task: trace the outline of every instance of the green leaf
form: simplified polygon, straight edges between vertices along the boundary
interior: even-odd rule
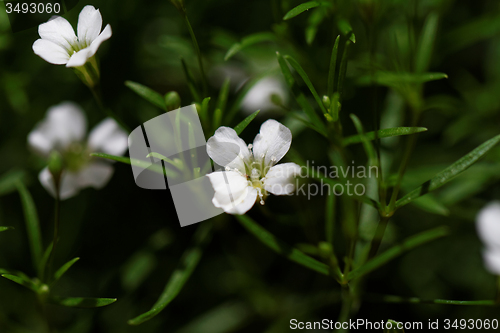
[[[412,202],[413,205],[427,212],[439,215],[445,216],[449,216],[450,212],[448,208],[440,202],[431,194],[424,196],[417,199],[413,201]]]
[[[193,238],[192,244],[184,253],[176,269],[165,286],[164,290],[157,301],[148,312],[142,314],[128,321],[128,324],[133,325],[139,325],[153,318],[159,313],[177,296],[184,286],[198,264],[201,258],[203,251],[210,239],[212,226],[210,222],[205,222],[199,226]]]
[[[162,95],[143,85],[132,81],[125,81],[125,85],[140,96],[154,105],[166,111],[167,111],[167,106],[166,108],[165,100]]]
[[[14,282],[31,290],[35,292],[38,292],[38,286],[30,280],[16,275],[10,274],[2,274],[1,276]]]
[[[278,61],[281,69],[286,81],[294,96],[297,102],[301,107],[307,115],[312,124],[318,129],[318,132],[324,136],[326,136],[326,131],[325,126],[313,108],[312,108],[304,94],[300,90],[300,89],[297,85],[289,68],[286,62],[282,56],[277,52]]]
[[[101,153],[91,153],[90,156],[95,157],[108,159],[116,161],[122,163],[132,165],[136,165],[141,167],[146,168],[151,171],[156,172],[162,174],[164,174],[164,170],[162,166],[153,164],[154,165],[151,165],[143,161],[135,159],[130,159],[129,157],[117,156]],[[169,169],[165,169],[165,171],[170,172]]]
[[[77,257],[69,261],[59,268],[54,274],[54,281],[52,282],[55,282],[59,280],[69,268],[81,258]]]
[[[288,11],[283,18],[283,20],[287,20],[297,16],[305,11],[309,10],[309,9],[317,7],[321,5],[321,3],[317,1],[310,1],[301,4]]]
[[[359,136],[360,136],[362,141],[365,152],[368,158],[368,161],[369,165],[378,165],[378,161],[376,152],[373,146],[366,136],[365,136],[363,127],[360,120],[359,119],[356,115],[352,114],[350,116],[354,124]]]
[[[38,267],[39,275],[41,278],[45,277],[45,270],[49,259],[52,252],[53,246],[53,242],[51,242],[44,252],[44,253]]]
[[[375,138],[382,138],[398,136],[407,135],[418,133],[422,132],[427,131],[427,128],[421,127],[395,127],[397,128],[392,128],[380,130],[376,132],[373,131],[365,133],[365,137],[369,140],[375,140]],[[353,144],[362,142],[362,136],[358,135],[347,137],[343,139],[343,145],[346,146]]]
[[[33,263],[33,267],[38,268],[41,261],[42,255],[42,241],[39,220],[36,207],[31,195],[28,190],[22,182],[18,181],[16,186],[20,195],[23,208],[24,212],[26,228],[28,236],[32,259]]]
[[[257,116],[260,111],[261,110],[257,110],[247,117],[237,125],[234,128],[234,129],[239,136],[243,130],[248,126],[253,119]]]
[[[10,226],[0,226],[0,232],[8,230],[13,230],[14,228]]]
[[[500,135],[498,135],[493,138],[485,142],[450,166],[436,175],[431,179],[412,191],[396,202],[396,207],[400,207],[405,205],[417,198],[439,188],[467,169],[476,162],[500,141]]]
[[[438,22],[438,13],[430,13],[427,17],[424,23],[421,36],[415,58],[415,69],[416,73],[422,73],[426,71],[429,67],[430,62],[436,37]]]
[[[245,37],[238,43],[233,44],[227,52],[224,58],[225,61],[229,60],[233,56],[240,51],[248,46],[263,42],[268,42],[275,41],[276,37],[273,33],[269,32],[260,32]]]
[[[343,86],[347,70],[348,60],[348,52],[351,42],[350,40],[347,40],[344,47],[340,64],[339,71],[338,81],[337,86],[337,90],[340,96],[339,98],[342,98]]]
[[[336,87],[335,83],[336,83],[335,79],[336,73],[336,67],[338,55],[339,47],[340,35],[338,35],[335,41],[332,51],[329,68],[328,81],[327,93],[330,98],[332,98],[334,92]]]
[[[297,249],[292,247],[284,242],[262,227],[246,215],[236,215],[236,217],[242,226],[264,244],[279,254],[305,267],[325,275],[330,275],[329,267],[326,265],[308,256]]]
[[[226,78],[221,88],[218,99],[216,108],[221,110],[223,114],[226,108],[228,97],[229,96],[230,80],[229,78]]]
[[[349,21],[343,18],[341,18],[337,20],[337,25],[341,33],[353,43],[356,43],[355,35],[353,32],[352,26],[350,25]]]
[[[320,25],[325,18],[327,14],[327,10],[323,9],[325,8],[320,7],[320,8],[315,9],[311,15],[309,16],[308,25],[306,28],[305,33],[306,41],[308,45],[311,45],[313,42],[317,33],[319,25]]]
[[[48,300],[49,303],[73,308],[94,308],[106,306],[113,303],[118,300],[115,298],[95,298],[73,297],[50,297]]]
[[[435,72],[431,72],[418,74],[405,72],[399,72],[377,71],[372,75],[368,76],[364,76],[358,79],[357,83],[361,85],[366,85],[371,84],[374,82],[380,85],[398,89],[401,88],[401,85],[408,84],[418,84],[448,78],[447,74],[443,73]]]
[[[305,82],[323,113],[326,114],[328,113],[321,99],[317,93],[313,85],[308,76],[298,62],[290,56],[286,55],[284,57],[297,72]]]
[[[404,325],[403,323],[397,322],[393,320],[389,319],[386,324],[386,328],[385,330],[384,328],[384,333],[404,333],[404,328],[403,330]],[[391,328],[387,328],[390,325]]]
[[[20,170],[12,170],[0,176],[0,196],[8,194],[16,190],[17,183],[23,181],[25,177],[25,172]]]
[[[391,260],[404,253],[418,246],[439,238],[443,237],[449,234],[449,229],[446,227],[437,227],[439,228],[432,229],[410,237],[405,240],[400,244],[394,246],[370,260],[363,265],[351,271],[348,275],[348,280],[356,279],[382,266]]]

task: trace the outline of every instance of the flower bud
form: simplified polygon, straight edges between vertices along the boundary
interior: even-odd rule
[[[328,109],[330,107],[331,103],[330,98],[326,95],[324,95],[322,99],[324,106]]]
[[[175,110],[181,107],[181,100],[179,94],[175,91],[171,91],[171,92],[166,93],[164,97],[167,109],[169,111]]]
[[[58,179],[63,169],[63,159],[60,153],[59,152],[54,150],[55,151],[52,151],[49,157],[48,166],[48,168],[54,178],[54,179]]]

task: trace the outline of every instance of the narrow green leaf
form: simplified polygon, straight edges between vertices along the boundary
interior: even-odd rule
[[[122,163],[132,165],[136,165],[141,167],[146,168],[151,171],[156,172],[162,174],[164,173],[163,168],[161,165],[154,165],[156,164],[150,165],[143,161],[135,159],[130,159],[129,157],[117,156],[101,153],[91,153],[90,156],[95,157],[108,159],[116,161]]]
[[[297,249],[290,246],[259,225],[249,217],[245,215],[236,215],[236,217],[242,226],[264,244],[279,254],[305,267],[325,275],[330,275],[328,266],[308,256]]]
[[[350,25],[349,21],[344,18],[341,18],[337,20],[337,25],[341,33],[353,43],[356,43],[355,35],[353,32],[352,26]]]
[[[438,13],[430,13],[427,17],[424,23],[421,36],[415,58],[415,73],[422,73],[426,71],[429,67],[430,62],[433,50],[434,43],[436,38],[438,23]]]
[[[386,329],[384,329],[384,333],[404,333],[404,327],[403,323],[397,322],[393,320],[389,319],[386,324]]]
[[[398,89],[403,85],[408,84],[417,84],[424,83],[432,81],[444,79],[448,78],[447,74],[443,73],[435,72],[430,72],[417,74],[413,73],[405,72],[398,72],[378,71],[371,75],[363,76],[358,79],[357,83],[361,85],[369,85],[375,83],[380,85]]]
[[[422,132],[427,131],[427,128],[421,127],[395,127],[397,128],[392,128],[380,130],[376,132],[373,131],[365,133],[365,137],[369,140],[375,140],[375,138],[383,138],[397,136],[408,135]],[[359,135],[355,135],[353,136],[347,137],[343,139],[343,145],[346,146],[353,144],[362,142],[362,137]]]
[[[53,246],[53,242],[51,242],[44,252],[38,268],[40,278],[41,277],[45,277],[45,270],[49,259],[52,252]]]
[[[369,161],[369,165],[378,165],[377,160],[377,155],[375,149],[371,143],[367,138],[364,133],[364,130],[360,120],[359,119],[356,115],[352,114],[350,116],[354,124],[359,136],[360,136],[363,144],[364,149]]]
[[[450,212],[448,208],[436,199],[431,193],[427,195],[419,198],[413,201],[412,202],[413,205],[427,212],[439,215],[445,216],[449,216]]]
[[[1,276],[14,282],[31,290],[35,292],[39,291],[38,290],[38,287],[30,280],[16,275],[8,274],[2,274]]]
[[[315,9],[311,15],[309,16],[308,25],[306,28],[305,33],[306,41],[308,45],[312,44],[316,36],[318,29],[319,26],[325,18],[327,14],[327,10],[321,7],[320,7],[316,9]]]
[[[200,260],[204,249],[211,237],[211,232],[212,226],[210,222],[205,222],[199,226],[193,238],[192,244],[184,253],[177,268],[173,273],[166,285],[164,290],[157,301],[148,312],[142,314],[128,321],[128,324],[133,325],[138,325],[151,319],[159,313],[178,295],[193,272]]]
[[[382,295],[377,297],[376,296],[377,300],[387,303],[398,303],[421,304],[434,304],[457,305],[462,305],[471,306],[469,305],[478,306],[498,306],[499,304],[494,300],[480,300],[470,301],[450,300],[438,299],[428,300],[424,300],[416,297],[406,298],[398,296],[390,295]],[[375,299],[375,297],[371,298]]]
[[[313,85],[308,76],[298,62],[290,56],[286,55],[284,57],[297,72],[305,82],[323,113],[326,114],[328,113],[321,99],[317,93]]]
[[[348,52],[351,41],[347,40],[345,44],[343,52],[339,69],[339,73],[337,86],[337,90],[340,96],[340,100],[342,98],[343,88],[343,86],[347,70],[348,60]]]
[[[50,297],[48,301],[49,303],[73,308],[94,308],[106,306],[113,303],[118,300],[115,298],[95,298],[73,297]]]
[[[13,230],[14,228],[10,226],[0,226],[0,232],[8,230]]]
[[[3,174],[0,178],[0,196],[8,194],[16,190],[16,186],[18,182],[22,181],[25,177],[25,172],[20,170],[13,170]]]
[[[131,81],[126,81],[125,84],[126,86],[143,98],[154,105],[166,111],[167,111],[165,100],[162,95],[147,87],[141,84]]]
[[[253,119],[257,116],[260,111],[261,110],[257,110],[247,117],[237,125],[234,128],[234,129],[239,136],[243,130],[248,126]]]
[[[286,81],[294,96],[297,102],[301,107],[307,115],[312,124],[318,129],[318,132],[324,136],[326,136],[326,131],[325,126],[315,111],[312,107],[307,100],[305,96],[300,90],[296,83],[294,78],[286,62],[282,56],[277,52],[278,61],[281,69]]]
[[[248,46],[263,42],[268,42],[275,41],[276,37],[273,33],[269,32],[260,32],[245,37],[238,43],[233,44],[227,52],[224,58],[225,61],[229,60],[233,56],[240,51]]]
[[[54,281],[52,282],[55,282],[60,279],[69,268],[81,258],[77,257],[69,261],[59,268],[54,274]]]
[[[493,138],[485,142],[450,166],[436,175],[431,179],[412,191],[396,202],[396,207],[400,207],[405,205],[417,198],[439,188],[467,169],[476,162],[500,141],[500,135],[498,135]]]
[[[350,272],[348,276],[348,280],[352,280],[360,277],[382,266],[391,260],[404,253],[418,246],[448,235],[449,231],[448,227],[437,227],[439,228],[432,229],[410,237],[405,240],[400,244],[394,246],[370,260],[363,265]]]
[[[221,88],[218,99],[216,108],[220,109],[222,111],[223,115],[226,108],[226,107],[229,94],[230,83],[230,79],[226,78]]]
[[[317,7],[321,5],[321,3],[317,1],[310,1],[301,4],[288,11],[283,18],[283,20],[287,20],[297,16],[305,11],[309,10],[309,9]]]
[[[213,124],[212,123],[214,133],[216,129],[220,127],[222,120],[222,110],[219,109],[215,109],[213,119],[212,118]]]
[[[28,236],[32,259],[33,263],[33,267],[38,268],[41,261],[42,255],[42,241],[39,220],[36,207],[31,195],[28,190],[22,182],[18,181],[16,185],[20,196],[24,212],[26,228]]]
[[[332,98],[334,92],[336,87],[335,83],[338,82],[335,80],[336,72],[336,68],[338,55],[339,47],[340,35],[338,35],[335,41],[332,51],[329,68],[328,81],[327,93],[330,98]]]

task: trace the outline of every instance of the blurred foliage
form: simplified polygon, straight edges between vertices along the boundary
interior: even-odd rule
[[[182,16],[168,0],[124,1],[82,1],[65,16],[75,27],[79,11],[88,3],[96,6],[113,29],[113,37],[99,48],[104,104],[133,128],[179,104],[185,106],[210,96],[207,139],[219,124],[233,127],[249,116],[239,111],[244,93],[262,77],[281,74],[275,52],[290,56],[300,64],[321,97],[329,91],[328,71],[335,39],[341,34],[338,71],[345,41],[351,40],[339,114],[345,136],[358,134],[348,114],[355,113],[368,133],[379,128],[372,119],[381,118],[380,129],[412,125],[412,114],[418,109],[421,125],[429,130],[420,134],[401,187],[404,195],[500,132],[500,2],[493,0],[356,0],[315,1],[294,10],[302,2],[294,0],[216,1],[186,0],[185,8],[198,42],[208,80],[207,93],[194,97],[193,88],[201,91],[202,79],[191,37]],[[213,239],[181,293],[156,317],[138,327],[127,325],[127,321],[151,309],[190,242],[197,225],[180,228],[169,191],[145,191],[135,185],[129,166],[117,163],[112,181],[102,190],[87,189],[62,204],[59,248],[55,258],[57,268],[74,257],[80,258],[53,287],[60,295],[86,295],[118,298],[117,302],[104,308],[80,310],[49,305],[47,315],[59,332],[142,332],[216,333],[231,332],[288,332],[290,318],[306,321],[336,318],[340,310],[340,288],[335,281],[282,258],[247,232],[232,216],[224,215],[214,220]],[[498,146],[453,182],[399,210],[391,220],[380,249],[384,251],[397,241],[438,226],[448,226],[452,233],[447,237],[418,247],[373,272],[363,283],[368,297],[358,304],[356,317],[374,321],[426,321],[430,318],[499,318],[498,309],[486,307],[380,303],[376,295],[383,294],[430,299],[478,300],[495,298],[495,278],[484,269],[474,223],[477,211],[489,201],[500,198],[500,150]],[[0,225],[15,228],[0,232],[0,267],[35,276],[20,197],[13,184],[21,180],[29,189],[38,210],[44,249],[53,233],[53,200],[41,186],[36,175],[47,163],[28,150],[25,138],[49,107],[67,99],[79,103],[87,113],[90,127],[104,118],[88,89],[66,67],[50,65],[32,53],[31,45],[38,37],[36,28],[12,33],[0,2],[0,175],[10,174],[10,180],[0,180]],[[316,244],[326,240],[323,230],[327,197],[291,197],[270,197],[265,207],[254,207],[248,216],[290,245]],[[323,166],[330,164],[324,137],[304,125],[303,108],[293,101],[276,100],[275,107],[258,114],[241,135],[249,143],[264,120],[274,117],[290,127],[294,136],[292,147],[302,158]],[[46,332],[46,324],[35,295],[5,279],[0,279],[0,332]],[[405,136],[381,139],[381,162],[387,184],[397,183],[397,167],[404,154]],[[377,213],[365,204],[361,213],[360,238],[369,240],[376,227]],[[141,98],[126,86],[138,82],[160,94],[153,96],[161,108]],[[355,145],[349,158],[360,164],[367,162],[362,145]],[[219,93],[226,86],[229,106],[217,104]],[[447,79],[432,81],[427,73],[446,73]],[[295,77],[302,91],[307,91],[307,81],[300,81]],[[306,95],[304,102],[314,103],[313,95]],[[338,248],[342,250],[345,240],[338,239]],[[181,60],[189,70],[189,78]]]

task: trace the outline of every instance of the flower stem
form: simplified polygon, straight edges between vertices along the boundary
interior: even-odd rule
[[[383,239],[387,225],[389,221],[390,217],[386,216],[382,216],[379,221],[378,225],[371,243],[368,258],[369,259],[373,258],[377,253]]]
[[[55,188],[56,195],[55,202],[54,215],[55,213],[54,222],[54,229],[53,240],[52,244],[53,244],[52,248],[48,262],[48,268],[45,272],[45,281],[49,284],[53,274],[54,261],[55,253],[59,236],[60,212],[60,182],[61,178],[60,175],[57,177],[53,177]]]
[[[203,96],[206,97],[208,92],[208,85],[206,75],[204,69],[201,52],[195,35],[189,20],[186,13],[184,12],[183,11],[183,15],[194,46],[197,57],[200,70],[202,78],[203,90]]]
[[[341,292],[342,300],[342,304],[341,309],[337,322],[342,323],[346,322],[349,320],[351,312],[351,308],[353,300],[352,295],[350,289],[348,285],[343,285],[342,288]],[[340,332],[347,332],[348,330],[349,329],[344,329],[342,328],[337,331]]]

